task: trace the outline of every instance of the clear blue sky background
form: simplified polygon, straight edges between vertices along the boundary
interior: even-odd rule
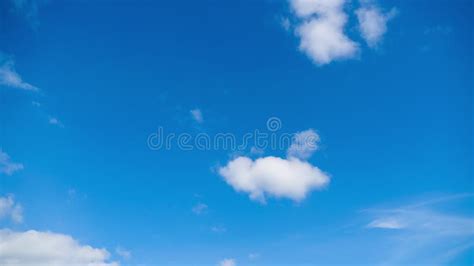
[[[424,200],[473,193],[472,156],[473,70],[473,1],[454,0],[378,1],[382,8],[396,7],[399,13],[390,23],[382,44],[374,50],[362,45],[358,58],[317,66],[298,50],[298,38],[281,27],[280,18],[290,15],[286,1],[206,1],[52,1],[40,4],[36,16],[27,18],[6,11],[7,2],[2,0],[0,47],[3,53],[14,56],[16,69],[24,80],[41,89],[37,93],[4,88],[0,90],[0,147],[25,168],[10,176],[0,175],[0,196],[11,192],[24,208],[25,221],[21,225],[0,220],[0,225],[20,231],[30,229],[68,234],[85,244],[112,250],[119,245],[131,251],[132,257],[121,264],[188,265],[214,265],[223,258],[235,258],[238,265],[310,265],[336,263],[378,263],[396,255],[391,253],[395,240],[406,236],[392,230],[373,230],[366,227],[373,217],[366,209],[397,207]],[[246,194],[234,191],[213,169],[228,162],[230,151],[153,151],[147,148],[146,138],[160,126],[175,132],[231,132],[239,136],[255,129],[264,129],[267,118],[279,116],[287,133],[313,128],[321,135],[321,149],[310,161],[331,175],[331,182],[326,189],[312,193],[300,204],[287,199],[269,199],[266,205],[250,200]],[[434,244],[410,256],[409,262],[423,261],[435,250],[438,255],[460,245],[468,245],[448,261],[461,265],[472,265],[472,243],[468,237],[447,247]],[[429,206],[430,214],[437,210],[458,217],[473,217],[473,199],[468,196]],[[354,40],[363,43],[357,32],[355,19],[352,15],[345,32]],[[197,127],[188,112],[196,107],[203,112],[204,122]],[[199,216],[191,210],[200,202],[209,208]],[[57,117],[62,125],[49,125],[48,117]],[[212,227],[226,228],[225,232],[213,232]],[[264,155],[284,156],[283,151]],[[32,106],[32,101],[41,102],[41,107]],[[260,255],[257,259],[248,258],[251,253]]]

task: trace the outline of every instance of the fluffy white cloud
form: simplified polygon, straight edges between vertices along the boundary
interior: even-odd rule
[[[348,37],[345,33],[345,29],[348,19],[345,9],[346,0],[288,0],[298,23],[295,29],[295,33],[300,39],[299,49],[314,61],[317,65],[324,65],[336,60],[342,60],[356,57],[359,52],[359,44]],[[387,22],[395,16],[397,12],[395,8],[385,14],[378,8],[377,8],[372,0],[360,0],[362,6],[355,11],[359,24],[359,30],[362,36],[370,47],[376,46],[380,41],[387,30]]]
[[[397,12],[396,9],[392,9],[389,13],[384,14],[377,6],[364,4],[362,7],[356,10],[356,14],[358,19],[359,27],[362,36],[370,47],[376,46],[381,40],[383,36],[387,30],[387,22],[395,16]]]
[[[6,86],[14,88],[33,91],[37,91],[39,89],[38,88],[28,83],[24,82],[19,74],[15,71],[14,67],[14,63],[13,61],[9,59],[5,59],[4,55],[0,54],[0,85]]]
[[[15,202],[13,195],[8,195],[5,197],[0,197],[0,219],[5,218],[10,218],[13,222],[17,223],[21,223],[23,220],[23,209],[21,205]]]
[[[221,266],[236,266],[237,264],[236,265],[236,260],[234,259],[222,259],[224,260],[220,261],[218,265]]]
[[[320,137],[312,128],[307,130],[296,133],[290,146],[287,151],[287,158],[282,158],[270,156],[258,158],[254,160],[245,156],[241,156],[231,160],[226,166],[218,168],[218,172],[225,180],[225,181],[237,191],[248,193],[251,199],[262,202],[266,202],[266,197],[287,198],[297,201],[303,200],[311,190],[325,187],[330,182],[330,176],[306,161],[318,148]]]
[[[306,17],[310,16],[314,14],[327,14],[333,12],[339,12],[344,4],[345,0],[290,0],[290,3],[294,11],[298,17]]]
[[[347,21],[347,16],[343,11],[345,0],[290,0],[290,3],[297,17],[304,21],[296,27],[296,33],[300,38],[300,50],[306,54],[317,64],[322,65],[327,64],[335,60],[350,58],[355,56],[358,51],[358,45],[344,34],[344,27]]]
[[[18,163],[12,162],[9,155],[0,149],[0,173],[6,174],[7,175],[11,175],[16,172],[23,169],[24,168],[22,164]]]
[[[117,262],[108,262],[110,254],[104,249],[100,249],[85,245],[81,245],[74,239],[67,235],[48,232],[41,232],[32,230],[24,232],[17,232],[9,230],[0,230],[0,265],[7,266],[29,265],[42,266],[67,266],[71,265],[80,266],[118,266]]]
[[[329,176],[316,167],[304,161],[294,158],[284,159],[270,156],[268,157],[259,158],[254,161],[247,157],[239,157],[229,162],[227,166],[219,168],[219,174],[224,177],[225,181],[236,190],[248,193],[251,199],[263,202],[265,201],[266,196],[281,197],[289,198],[296,201],[304,199],[309,192],[314,189],[323,187],[329,183]]]
[[[292,157],[299,158],[305,160],[309,158],[318,148],[318,144],[320,140],[319,136],[313,129],[309,129],[295,134],[293,141],[291,145],[288,149],[287,154],[288,157]]]
[[[203,117],[202,113],[200,109],[192,109],[194,110],[190,110],[190,113],[193,119],[198,123],[203,123]]]

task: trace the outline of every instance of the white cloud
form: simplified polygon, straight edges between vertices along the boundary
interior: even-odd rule
[[[7,153],[3,152],[0,148],[0,173],[6,174],[7,175],[11,175],[16,172],[23,169],[24,168],[22,164],[20,163],[16,163],[11,161],[10,157]]]
[[[224,260],[220,261],[218,265],[221,266],[236,266],[237,264],[236,265],[236,260],[234,259],[228,258],[226,259],[222,259]]]
[[[381,219],[377,219],[371,222],[367,225],[367,227],[372,228],[391,229],[400,229],[404,228],[400,221],[399,221],[395,218],[385,218]]]
[[[408,208],[400,208],[375,211],[377,217],[366,226],[370,228],[393,229],[402,229],[432,237],[434,235],[425,234],[429,232],[436,232],[438,236],[442,236],[470,234],[474,235],[474,219],[446,214],[427,208]]]
[[[363,6],[355,11],[358,19],[359,27],[362,36],[370,47],[375,47],[381,40],[383,36],[387,30],[387,22],[394,17],[395,17],[397,12],[396,9],[392,9],[389,13],[383,14],[381,10],[377,7],[373,5],[367,4],[363,4]]]
[[[290,0],[293,9],[298,17],[307,17],[316,14],[325,14],[336,11],[340,10],[344,4],[345,0]]]
[[[20,75],[16,72],[14,67],[14,63],[11,59],[7,59],[5,60],[3,55],[0,54],[0,60],[1,64],[0,69],[0,85],[6,86],[18,89],[33,91],[38,91],[38,88],[30,84],[23,81]]]
[[[206,204],[202,203],[199,203],[195,205],[192,209],[193,212],[198,215],[202,214],[208,210],[208,206]]]
[[[202,113],[200,109],[192,109],[194,110],[190,110],[190,113],[193,119],[198,123],[203,123],[203,117]]]
[[[130,259],[132,256],[132,255],[131,251],[128,250],[121,247],[117,247],[115,250],[116,253],[121,257],[126,260]]]
[[[288,0],[298,23],[295,29],[295,33],[300,39],[299,49],[314,61],[318,65],[323,65],[328,64],[336,60],[341,60],[355,58],[359,53],[359,44],[348,37],[345,33],[345,28],[348,21],[348,16],[345,9],[346,0]],[[381,40],[387,29],[387,22],[395,16],[397,12],[395,8],[385,14],[377,7],[372,0],[360,0],[362,6],[355,11],[359,22],[359,30],[362,36],[370,47],[375,47]]]
[[[17,232],[5,229],[0,231],[0,265],[7,266],[27,265],[44,266],[67,266],[71,265],[80,266],[118,266],[117,262],[108,262],[110,255],[107,250],[79,244],[76,240],[69,236],[50,232],[42,232],[33,230],[22,232]]]
[[[296,28],[296,33],[300,38],[300,50],[309,56],[316,64],[321,65],[327,64],[335,60],[351,58],[357,55],[358,51],[358,45],[344,34],[344,27],[347,21],[347,16],[344,12],[344,8],[345,0],[290,0],[290,3],[297,17],[303,21]]]
[[[60,127],[64,127],[60,120],[58,118],[54,117],[49,117],[48,123],[52,125],[55,125]]]
[[[5,218],[9,218],[15,223],[19,223],[23,222],[23,210],[22,206],[18,203],[15,202],[13,195],[8,195],[5,197],[0,197],[0,219]]]
[[[473,195],[460,194],[426,200],[413,203],[408,205],[391,208],[380,208],[373,210],[366,210],[371,216],[372,221],[365,227],[372,229],[387,230],[391,230],[390,235],[392,237],[386,239],[389,243],[390,248],[385,251],[389,253],[384,255],[385,262],[380,263],[386,265],[418,264],[433,265],[451,265],[450,260],[469,249],[471,249],[474,243],[472,240],[474,235],[474,219],[471,214],[467,216],[456,213],[456,208],[453,208],[453,202],[462,200]],[[450,212],[443,212],[438,208],[447,208]]]
[[[247,157],[239,157],[229,162],[227,166],[219,168],[219,174],[224,177],[225,181],[237,191],[247,192],[252,200],[256,200],[264,202],[267,196],[288,198],[297,201],[302,201],[311,190],[324,187],[329,183],[329,176],[316,167],[308,163],[295,158],[284,159],[270,156],[268,157],[259,158],[254,161]]]
[[[325,187],[329,183],[330,179],[329,175],[325,173],[318,168],[305,161],[317,150],[320,139],[319,135],[312,129],[310,129],[296,133],[290,146],[287,151],[287,159],[270,156],[258,158],[254,160],[246,156],[242,156],[232,159],[226,166],[218,168],[218,173],[222,176],[229,185],[233,187],[236,191],[248,193],[250,198],[263,203],[266,201],[266,197],[287,198],[297,201],[303,200],[310,191]]]
[[[294,137],[293,141],[291,145],[288,149],[287,154],[288,157],[293,157],[305,160],[309,158],[318,148],[318,144],[320,140],[319,136],[313,129],[309,129],[304,131],[296,133]]]

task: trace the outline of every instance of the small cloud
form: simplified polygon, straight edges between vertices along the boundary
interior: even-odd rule
[[[131,258],[132,256],[132,255],[131,251],[125,249],[121,247],[117,247],[115,250],[116,254],[123,258],[123,259],[127,260]]]
[[[49,117],[48,123],[52,125],[55,125],[60,127],[64,127],[64,126],[58,118],[54,117]]]
[[[224,259],[218,263],[218,266],[236,266],[237,264],[236,265],[236,260],[232,258],[227,258],[225,259]]]
[[[280,24],[285,31],[289,31],[291,27],[291,23],[289,19],[290,18],[283,17],[285,18],[281,18],[280,23]]]
[[[0,172],[9,176],[16,172],[21,170],[24,168],[23,165],[24,164],[12,162],[9,155],[0,149]]]
[[[309,129],[304,131],[296,133],[294,137],[291,145],[288,149],[287,154],[288,157],[293,157],[298,158],[304,160],[308,159],[318,148],[318,144],[320,140],[319,136],[313,129]]]
[[[49,123],[55,125],[59,124],[60,123],[58,119],[53,117],[50,117],[49,119]]]
[[[213,226],[212,228],[211,226],[211,231],[215,233],[224,233],[228,230],[225,227],[221,226]]]
[[[359,24],[359,29],[363,38],[364,38],[367,43],[369,47],[375,47],[381,40],[383,36],[387,30],[387,22],[395,17],[398,13],[397,9],[393,8],[387,13],[385,15],[379,8],[372,4],[363,3],[361,8],[360,8],[355,11]]]
[[[38,88],[22,80],[21,76],[17,73],[14,67],[14,62],[10,59],[5,59],[5,56],[0,53],[0,85],[1,85],[17,89],[32,91],[38,91]]]
[[[208,206],[206,204],[202,203],[199,203],[195,205],[192,209],[193,212],[198,215],[205,213],[208,209]]]
[[[198,123],[203,123],[203,117],[202,113],[200,109],[192,109],[194,110],[190,110],[190,113],[193,119]]]
[[[32,101],[32,105],[36,107],[40,107],[42,105],[40,103],[36,101]]]
[[[0,219],[5,218],[9,218],[15,223],[22,223],[23,221],[23,209],[21,205],[15,202],[14,197],[13,195],[8,195],[5,197],[0,197]]]
[[[401,229],[405,227],[396,219],[392,218],[387,218],[385,219],[377,219],[373,221],[367,225],[368,228],[372,228],[391,229]]]

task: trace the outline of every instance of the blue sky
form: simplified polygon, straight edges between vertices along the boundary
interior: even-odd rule
[[[48,265],[306,265],[472,265],[474,244],[473,155],[473,1],[420,0],[416,1],[299,0],[279,1],[79,1],[1,0],[0,11],[0,260],[3,264]],[[199,133],[211,139],[224,132],[238,139],[257,130],[279,136],[293,133],[293,142],[281,148],[257,147],[251,143],[240,150],[219,147],[185,150],[174,141],[170,149],[151,149],[149,139],[161,128],[167,134],[189,134],[194,139]],[[276,132],[268,128],[269,118],[278,124]]]

